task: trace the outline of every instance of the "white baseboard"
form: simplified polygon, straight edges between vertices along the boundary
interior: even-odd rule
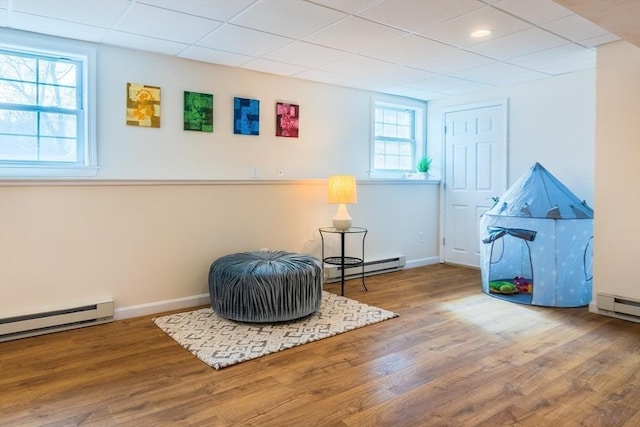
[[[600,310],[597,306],[596,302],[592,301],[588,306],[589,312],[599,315],[611,317],[632,322],[636,323],[640,323],[640,320],[635,316],[631,316],[606,310]]]
[[[168,300],[155,302],[131,306],[116,308],[114,311],[114,320],[120,320],[130,318],[138,317],[146,315],[187,308],[195,307],[210,304],[210,298],[208,293],[206,294],[197,295]]]
[[[426,258],[411,260],[406,262],[405,267],[405,269],[418,267],[437,264],[440,263],[439,257],[428,257],[430,258]]]
[[[137,317],[164,312],[206,305],[210,305],[210,298],[208,293],[206,294],[189,296],[175,299],[130,306],[116,308],[114,311],[114,320],[119,320]],[[405,269],[437,264],[439,263],[439,257],[432,257],[406,261]]]

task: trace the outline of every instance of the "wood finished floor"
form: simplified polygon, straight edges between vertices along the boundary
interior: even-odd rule
[[[640,325],[589,313],[587,308],[559,309],[524,306],[499,300],[481,293],[479,271],[455,266],[434,265],[371,277],[367,281],[369,292],[363,292],[358,280],[347,283],[347,297],[397,312],[401,317],[216,371],[198,360],[156,327],[149,316],[55,334],[0,343],[0,426],[28,425],[153,426],[174,425],[233,426],[640,426]],[[326,285],[327,291],[338,292],[338,285]]]

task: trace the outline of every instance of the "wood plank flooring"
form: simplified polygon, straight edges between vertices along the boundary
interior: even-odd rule
[[[356,279],[347,283],[345,296],[399,313],[400,317],[217,371],[199,361],[156,327],[149,316],[71,331],[0,343],[0,426],[154,426],[175,425],[228,426],[640,426],[640,324],[591,314],[586,308],[560,309],[527,306],[502,301],[481,293],[479,271],[455,266],[435,265],[367,278],[368,293]],[[340,285],[330,284],[324,289],[338,293]]]

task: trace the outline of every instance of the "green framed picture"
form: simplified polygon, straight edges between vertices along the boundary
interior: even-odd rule
[[[184,130],[198,131],[203,132],[213,132],[213,94],[184,91]]]

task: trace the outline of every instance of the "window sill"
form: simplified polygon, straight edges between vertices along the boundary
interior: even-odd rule
[[[12,167],[0,166],[0,179],[46,179],[48,178],[57,179],[87,177],[95,177],[98,172],[98,167],[86,166],[64,167]]]
[[[372,171],[368,173],[371,180],[388,180],[399,181],[436,182],[440,182],[440,177],[435,174],[421,173],[415,172],[411,173],[403,172],[374,172]]]

